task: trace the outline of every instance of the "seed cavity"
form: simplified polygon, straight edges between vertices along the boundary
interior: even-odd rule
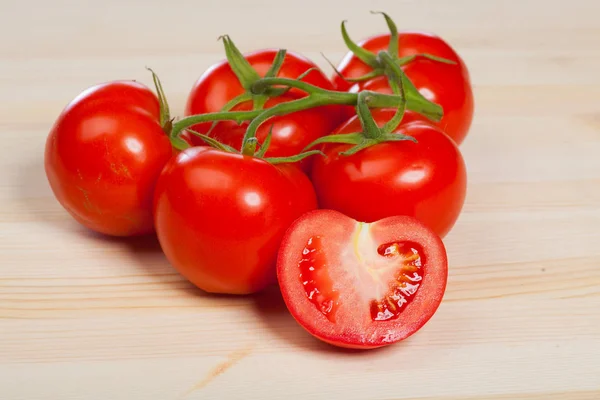
[[[387,258],[397,258],[401,265],[398,270],[389,286],[389,290],[385,296],[381,299],[373,299],[370,304],[371,319],[375,321],[385,321],[397,319],[407,304],[413,300],[419,288],[423,275],[423,270],[424,258],[422,248],[418,244],[410,242],[393,242],[379,246],[378,250],[378,254]]]

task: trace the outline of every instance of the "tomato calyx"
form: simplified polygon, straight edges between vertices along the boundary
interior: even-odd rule
[[[337,75],[346,81],[354,83],[367,81],[380,76],[386,76],[395,94],[393,81],[397,79],[390,74],[390,69],[393,65],[399,67],[403,66],[418,59],[425,58],[437,62],[449,64],[457,64],[453,61],[427,53],[422,53],[403,57],[399,57],[399,42],[398,29],[392,18],[384,12],[378,11],[371,11],[372,14],[381,14],[385,18],[390,34],[390,39],[387,51],[383,51],[377,54],[375,54],[359,45],[351,39],[346,28],[347,21],[342,21],[341,26],[341,31],[344,42],[350,51],[365,64],[372,68],[372,71],[362,76],[355,78],[347,78],[332,65]],[[406,76],[403,71],[400,71],[401,79],[405,81],[407,93],[421,99],[421,101],[426,100],[422,96]]]
[[[355,145],[347,150],[338,154],[343,156],[347,156],[355,154],[364,149],[383,142],[402,141],[408,140],[416,143],[418,141],[414,137],[398,133],[392,133],[400,123],[404,115],[406,107],[406,101],[402,102],[398,107],[395,114],[384,126],[380,128],[375,121],[368,106],[370,93],[366,91],[358,92],[358,97],[357,114],[363,130],[359,132],[343,134],[335,134],[322,137],[314,141],[305,148],[305,150],[320,144],[329,143],[341,143]],[[404,88],[402,80],[398,80],[399,85],[398,88],[401,93],[402,99],[404,99]]]
[[[257,72],[250,64],[228,35],[222,35],[219,39],[223,41],[227,60],[233,72],[246,92],[236,97],[227,103],[220,111],[228,111],[237,105],[247,101],[252,100],[254,110],[262,110],[269,97],[276,97],[283,94],[288,90],[283,90],[279,88],[270,88],[262,93],[255,93],[251,91],[252,85],[262,77]],[[286,49],[280,49],[276,54],[274,59],[268,71],[266,72],[265,77],[273,77],[277,76],[282,66],[287,53]]]
[[[172,136],[174,118],[173,120],[170,114],[170,110],[162,84],[158,76],[153,69],[146,67],[147,70],[151,73],[159,103],[160,111],[160,116],[159,123],[165,133],[169,138],[173,147],[178,150],[183,150],[189,147],[189,144],[184,140],[178,136]]]

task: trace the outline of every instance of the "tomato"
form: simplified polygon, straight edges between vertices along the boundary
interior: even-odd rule
[[[274,118],[264,123],[258,137],[261,141],[273,124],[273,137],[268,155],[274,157],[283,157],[297,154],[313,139],[330,133],[342,121],[341,107],[332,105],[305,110]],[[220,111],[226,103],[245,92],[245,90],[232,70],[228,62],[224,60],[209,68],[195,83],[188,98],[185,111],[185,115],[202,114]],[[333,84],[321,70],[311,61],[295,53],[288,52],[277,77],[295,79],[309,69],[314,68],[302,81],[329,90],[333,90]],[[239,127],[234,121],[222,121],[217,124],[211,135],[225,140],[225,144],[237,146],[241,143],[247,123]],[[245,57],[260,76],[264,76],[270,67],[276,55],[277,50],[262,50],[246,54]],[[277,104],[295,100],[305,96],[304,92],[294,88],[285,95],[269,99],[264,108],[269,108]],[[207,133],[212,123],[201,123],[191,128],[202,133]],[[236,111],[251,110],[253,105],[251,101],[247,101],[232,109]],[[198,144],[204,144],[201,139],[194,137],[193,141]]]
[[[158,238],[168,260],[181,274],[199,288],[212,293],[247,294],[259,291],[276,280],[275,265],[278,248],[285,231],[293,221],[307,211],[314,210],[317,206],[314,190],[307,176],[295,165],[285,164],[273,165],[261,159],[199,146],[186,149],[168,163],[158,181],[155,202],[155,222]]]
[[[293,223],[283,238],[277,262],[277,275],[284,301],[296,321],[311,334],[328,343],[343,347],[364,349],[385,346],[407,338],[419,330],[435,313],[443,297],[447,280],[447,257],[443,243],[438,236],[414,218],[403,216],[388,217],[371,223],[362,223],[334,210],[317,210],[304,215]]]
[[[159,124],[159,103],[152,91],[142,84],[131,81],[113,81],[94,86],[81,93],[62,111],[52,128],[47,139],[45,151],[45,171],[52,190],[59,203],[81,224],[92,230],[108,235],[127,236],[146,234],[153,231],[152,203],[154,187],[161,170],[172,155],[172,145]]]
[[[457,64],[448,64],[423,58],[419,58],[407,64],[402,67],[407,76],[424,97],[431,101],[440,105],[444,111],[444,117],[436,124],[440,127],[458,144],[462,143],[468,132],[472,123],[474,108],[473,94],[468,70],[463,60],[444,40],[437,36],[418,32],[404,32],[399,34],[399,57],[427,53],[453,61]],[[386,77],[379,77],[353,85],[336,75],[334,82],[338,90],[346,90],[354,92],[362,90],[370,90],[385,93],[392,93]],[[340,64],[338,69],[346,78],[356,78],[373,70],[351,53],[348,53]],[[389,34],[372,37],[360,43],[362,47],[375,53],[386,50],[389,43]],[[353,108],[345,107],[345,112],[348,117],[354,114]],[[418,114],[412,113],[411,119],[426,119]]]
[[[352,147],[346,144],[327,144],[321,149],[327,157],[316,157],[312,170],[312,177],[320,207],[334,209],[362,222],[371,222],[394,215],[405,215],[415,217],[441,236],[445,236],[455,224],[463,205],[466,193],[466,166],[457,145],[445,134],[435,126],[418,121],[400,125],[394,132],[414,137],[419,142],[405,141],[382,142],[348,156],[338,154]],[[334,132],[338,134],[358,132],[362,129],[358,118],[353,117]],[[373,110],[373,117],[380,127],[392,117],[394,110]]]

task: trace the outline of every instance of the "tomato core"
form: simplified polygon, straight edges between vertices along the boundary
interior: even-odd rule
[[[339,293],[333,289],[333,283],[327,272],[327,268],[325,256],[322,249],[321,238],[319,235],[308,239],[307,243],[302,252],[302,257],[298,264],[300,273],[299,278],[305,290],[307,298],[316,306],[318,310],[326,316],[330,321],[335,322],[335,314],[338,304]]]

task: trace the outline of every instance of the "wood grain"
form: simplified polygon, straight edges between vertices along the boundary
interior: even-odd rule
[[[551,400],[600,400],[600,121],[600,3],[592,0],[572,0],[567,3],[538,0],[476,1],[320,1],[286,2],[154,1],[54,2],[7,0],[0,14],[0,191],[0,398],[5,399],[292,399]],[[476,114],[470,135],[461,148],[469,167],[468,195],[462,216],[446,241],[451,265],[447,294],[438,312],[422,331],[397,346],[369,352],[338,351],[311,338],[293,321],[276,290],[251,298],[210,297],[196,290],[169,267],[155,239],[117,240],[104,238],[79,227],[53,199],[43,171],[43,147],[48,130],[63,106],[91,83],[129,77],[151,85],[145,66],[152,66],[161,76],[174,112],[181,114],[188,90],[201,72],[224,55],[217,37],[228,32],[243,51],[266,47],[287,47],[311,57],[331,73],[320,52],[337,62],[344,53],[338,22],[346,18],[352,37],[359,38],[384,30],[382,18],[368,14],[370,9],[388,10],[403,29],[431,30],[447,38],[468,62],[475,90]]]

